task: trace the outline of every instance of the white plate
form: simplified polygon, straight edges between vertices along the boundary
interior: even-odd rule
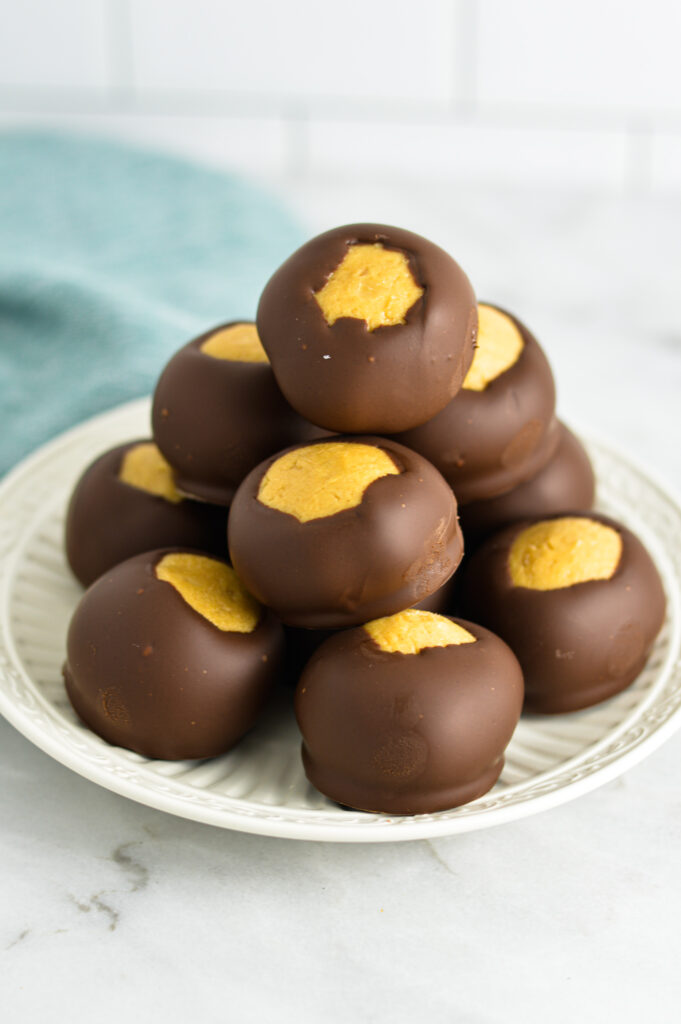
[[[75,480],[95,454],[124,441],[149,434],[149,402],[144,400],[130,403],[87,422],[57,438],[19,465],[0,486],[0,711],[26,737],[57,760],[100,785],[142,803],[187,818],[241,831],[299,839],[368,842],[434,837],[473,830],[516,819],[569,800],[617,776],[656,748],[681,724],[681,510],[665,492],[617,454],[598,445],[589,445],[599,480],[598,508],[629,524],[643,539],[661,571],[668,597],[667,620],[645,670],[628,690],[594,709],[556,717],[522,719],[507,752],[505,769],[497,785],[485,797],[456,810],[412,817],[392,817],[341,810],[314,790],[304,777],[299,754],[299,735],[289,706],[279,707],[229,754],[208,762],[153,762],[104,742],[79,723],[65,696],[61,675],[67,624],[81,591],[66,568],[61,541],[65,505]]]

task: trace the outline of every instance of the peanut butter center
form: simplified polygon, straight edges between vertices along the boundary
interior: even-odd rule
[[[389,653],[417,654],[426,648],[466,644],[476,642],[476,637],[450,619],[438,614],[416,609],[410,609],[393,615],[375,620],[364,625],[364,629],[381,649]]]
[[[301,522],[322,518],[359,505],[368,486],[376,480],[387,475],[397,475],[400,471],[387,453],[378,447],[361,443],[343,442],[328,442],[296,449],[283,455],[272,464],[261,481],[257,499],[268,507],[293,515]]]
[[[338,318],[348,317],[364,320],[370,332],[379,327],[403,324],[408,311],[424,291],[415,281],[407,259],[403,252],[386,249],[380,243],[352,245],[338,267],[332,272],[323,288],[314,295],[328,324],[333,325]]]
[[[202,343],[201,350],[204,354],[220,359],[243,362],[265,363],[269,361],[266,353],[261,343],[255,323],[244,322],[232,325],[217,331]]]
[[[509,571],[514,584],[519,587],[542,591],[559,589],[583,582],[610,579],[618,567],[622,549],[622,541],[619,533],[611,527],[591,519],[579,517],[565,517],[536,523],[521,532],[513,542],[508,559]]]
[[[494,380],[513,366],[519,358],[524,346],[522,337],[517,327],[507,315],[492,307],[480,303],[478,308],[479,322],[477,341],[473,361],[464,380],[463,388],[467,390],[482,391]]]
[[[164,499],[174,504],[180,503],[183,499],[175,487],[171,468],[155,444],[151,442],[146,442],[129,449],[125,454],[117,477],[124,483]]]
[[[260,617],[260,606],[245,588],[232,568],[209,557],[185,553],[169,553],[160,560],[155,569],[157,578],[172,585],[180,594],[186,603],[220,630],[227,632],[250,633],[255,629]]]

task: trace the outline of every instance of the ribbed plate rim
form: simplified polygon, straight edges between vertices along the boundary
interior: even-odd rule
[[[547,788],[525,800],[460,817],[454,811],[406,818],[349,813],[347,820],[324,820],[324,812],[302,810],[294,817],[288,808],[285,817],[273,806],[222,796],[197,802],[197,789],[169,780],[164,793],[157,778],[153,790],[140,779],[140,772],[125,753],[92,736],[90,746],[97,749],[89,758],[68,747],[63,738],[75,729],[39,691],[21,661],[12,636],[9,598],[17,564],[23,556],[23,541],[30,537],[45,508],[41,505],[18,528],[7,509],[14,492],[39,474],[44,463],[100,431],[110,432],[110,445],[139,434],[139,425],[150,408],[148,397],[120,405],[71,428],[23,459],[0,483],[0,566],[5,566],[0,587],[0,713],[37,747],[78,774],[122,796],[181,817],[229,829],[276,837],[341,842],[377,842],[432,838],[471,831],[522,818],[573,799],[612,780],[650,754],[681,726],[681,555],[665,549],[664,556],[669,602],[667,656],[657,675],[666,680],[666,699],[661,702],[649,693],[621,721],[584,752],[538,776],[539,789],[544,782]],[[681,506],[667,486],[609,445],[590,438],[588,446],[632,472],[678,522],[681,537]],[[42,717],[35,720],[15,695],[20,690]],[[603,749],[607,754],[601,765],[579,772]],[[571,769],[573,778],[557,787],[552,783]],[[73,466],[74,475],[83,468],[81,458]],[[8,532],[12,544],[2,542],[3,530]],[[623,737],[621,750],[617,750],[618,737]],[[476,803],[484,809],[485,797]],[[134,420],[136,431],[129,430]]]

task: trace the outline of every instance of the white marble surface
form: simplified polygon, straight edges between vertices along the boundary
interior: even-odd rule
[[[101,790],[52,761],[0,721],[0,1020],[114,1023],[123,1019],[177,1022],[388,1022],[421,1020],[462,1024],[508,1022],[677,1021],[681,984],[678,970],[681,842],[680,734],[618,781],[559,809],[496,829],[429,842],[351,846],[297,843],[226,832],[167,816]],[[681,276],[681,211],[676,203],[580,193],[455,191],[443,187],[363,185],[318,181],[284,181],[277,186],[314,230],[346,221],[372,218],[418,229],[450,249],[468,270],[480,296],[506,304],[529,322],[545,345],[558,377],[560,410],[573,422],[610,439],[681,492],[681,328],[678,287]]]

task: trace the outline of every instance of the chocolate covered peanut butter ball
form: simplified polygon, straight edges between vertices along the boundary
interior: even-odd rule
[[[477,618],[504,639],[514,651],[524,671],[527,710],[548,713],[566,712],[593,705],[625,689],[640,673],[665,617],[665,596],[657,568],[639,539],[624,526],[606,517],[588,511],[515,524],[490,538],[473,556],[467,566],[460,594],[460,606],[466,614]]]
[[[232,563],[249,590],[289,625],[312,629],[343,629],[371,618],[405,609],[429,596],[447,581],[461,560],[463,548],[454,495],[438,471],[417,454],[392,441],[373,437],[335,437],[308,445],[298,446],[265,461],[246,478],[234,497],[229,516],[229,547]]]
[[[296,715],[303,738],[302,753],[306,774],[315,787],[334,801],[359,810],[408,815],[440,811],[474,800],[492,787],[502,771],[506,749],[519,718],[523,700],[523,683],[520,665],[506,644],[486,629],[469,622],[411,609],[332,636],[315,651],[302,675],[295,696]]]
[[[231,748],[254,723],[275,680],[283,652],[282,626],[250,596],[227,563],[189,551],[163,550],[143,554],[123,562],[101,577],[85,594],[75,611],[69,627],[64,675],[68,697],[83,722],[109,743],[125,747],[151,759],[201,759],[216,756]]]
[[[289,445],[319,436],[321,432],[307,423],[291,409],[280,392],[254,324],[249,322],[234,322],[219,326],[188,343],[173,356],[162,372],[154,393],[152,419],[154,439],[173,469],[178,489],[195,498],[225,506],[229,504],[238,485],[253,467],[269,455]]]
[[[175,486],[171,468],[154,443],[145,439],[121,445],[104,453],[85,470],[72,493],[66,516],[65,543],[67,561],[76,578],[86,587],[116,564],[134,555],[160,547],[185,546],[223,557],[227,554],[225,509],[185,499]]]
[[[258,330],[282,392],[301,416],[329,430],[347,433],[393,433],[421,424],[435,416],[459,390],[472,360],[477,327],[477,306],[470,282],[456,262],[442,249],[412,232],[382,225],[358,224],[333,229],[307,242],[277,270],[262,292],[257,314]]]
[[[438,468],[455,492],[460,505],[497,496],[534,476],[549,460],[558,447],[560,432],[555,418],[555,385],[548,361],[537,341],[521,321],[499,307],[481,303],[479,307],[479,326],[475,356],[460,391],[437,416],[420,426],[398,435],[395,439],[419,452]]]

